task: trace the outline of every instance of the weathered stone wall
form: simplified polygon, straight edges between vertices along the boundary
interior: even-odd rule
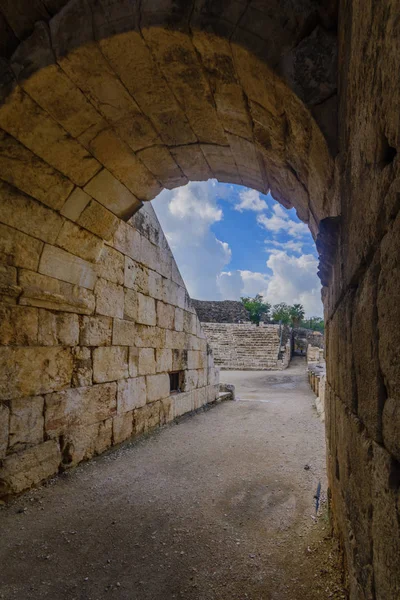
[[[308,363],[308,378],[310,385],[316,396],[315,405],[318,414],[320,418],[324,423],[325,419],[325,401],[326,379],[326,369],[324,363]]]
[[[309,345],[323,349],[325,346],[325,339],[322,333],[305,328],[293,328],[293,339],[294,349],[301,350],[304,352],[306,352]]]
[[[317,346],[313,346],[310,344],[308,344],[306,352],[307,362],[310,363],[320,363],[325,362],[324,359],[324,350],[321,348]]]
[[[0,215],[2,220],[0,242],[1,257],[0,354],[0,495],[20,492],[41,480],[104,451],[111,446],[161,425],[218,397],[218,375],[199,322],[153,209],[149,203],[126,223],[104,209],[85,193],[73,194],[66,199],[60,213],[4,184],[1,189]],[[182,393],[170,395],[169,371],[184,371]]]
[[[200,322],[209,323],[239,323],[250,322],[249,314],[241,302],[237,301],[231,301],[227,300],[223,301],[203,301],[192,299],[192,303],[198,315]]]
[[[400,334],[400,259],[399,131],[400,99],[398,80],[400,66],[399,4],[395,1],[368,2],[354,0],[341,2],[339,36],[340,40],[340,153],[337,163],[338,196],[341,202],[342,214],[339,227],[332,223],[334,245],[330,250],[333,267],[328,286],[323,290],[325,307],[327,375],[325,404],[328,447],[328,467],[331,492],[331,505],[335,528],[343,542],[349,575],[350,597],[357,600],[398,598],[400,594],[400,358],[399,350]]]

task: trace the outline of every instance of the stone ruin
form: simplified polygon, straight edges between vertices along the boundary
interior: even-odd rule
[[[324,349],[319,347],[308,344],[307,351],[307,370],[309,383],[316,396],[315,404],[317,412],[323,422],[325,420],[325,402],[326,380],[326,365],[324,357]]]
[[[317,347],[323,349],[325,346],[325,340],[324,336],[321,332],[315,331],[310,329],[297,327],[298,328],[293,328],[292,338],[293,336],[293,352],[301,354],[306,355],[309,346]]]
[[[150,226],[147,232],[139,231],[132,217],[164,188],[171,189],[193,180],[216,179],[268,192],[307,223],[317,244],[327,334],[325,408],[329,494],[333,528],[343,548],[351,600],[397,600],[400,595],[400,354],[400,293],[399,134],[400,96],[399,6],[396,0],[369,2],[360,0],[222,1],[87,0],[22,0],[0,2],[0,252],[1,334],[0,365],[0,475],[4,491],[17,492],[136,433],[147,430],[214,397],[215,375],[202,329],[164,243]],[[172,369],[187,371],[188,394],[171,398],[168,371]]]
[[[258,326],[250,322],[249,314],[240,301],[204,301],[194,300],[193,304],[195,308],[208,342],[213,352],[215,364],[226,370],[281,370],[287,368],[291,357],[291,344],[289,328],[274,324],[266,324],[262,323]]]
[[[291,344],[290,339],[285,342],[281,337],[281,329],[279,325],[260,324],[260,326],[250,323],[241,324],[237,323],[202,323],[202,328],[212,349],[216,366],[226,370],[281,370],[288,367],[291,356]]]

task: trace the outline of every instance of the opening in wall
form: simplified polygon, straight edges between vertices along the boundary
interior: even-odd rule
[[[170,392],[173,393],[178,393],[182,391],[183,385],[183,380],[184,372],[182,371],[177,371],[169,373],[170,383]]]

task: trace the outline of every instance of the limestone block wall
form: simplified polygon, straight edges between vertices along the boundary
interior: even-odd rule
[[[59,212],[1,183],[0,227],[0,496],[21,492],[41,480],[104,451],[113,445],[166,423],[178,416],[215,400],[218,395],[218,374],[200,324],[152,206],[148,203],[126,223],[81,192],[74,193],[65,200]],[[170,371],[182,371],[181,393],[170,395]]]
[[[400,98],[397,74],[400,68],[398,3],[388,0],[377,3],[354,0],[341,3],[340,26],[340,87],[341,91],[339,129],[341,151],[337,163],[338,195],[342,205],[340,223],[331,252],[333,267],[329,283],[323,291],[325,309],[327,376],[325,403],[331,507],[335,529],[343,543],[349,576],[350,598],[358,600],[395,600],[400,596],[400,330],[398,325],[400,317],[400,261],[399,130]]]
[[[314,346],[308,343],[306,355],[307,361],[309,363],[319,363],[324,362],[324,349],[317,346]]]
[[[325,365],[309,365],[308,370],[308,379],[311,387],[316,396],[315,405],[318,414],[320,418],[324,423],[325,419],[325,398],[326,380],[326,376]]]
[[[283,342],[282,341],[282,346],[280,348],[280,357],[278,361],[278,368],[283,370],[284,369],[288,367],[290,363],[292,355],[292,343],[291,338],[287,339],[285,344],[283,346]]]
[[[212,349],[216,365],[223,369],[240,370],[271,370],[287,368],[290,361],[291,351],[290,339],[281,349],[280,342],[280,325],[263,325],[257,326],[250,323],[239,324],[235,323],[202,323],[203,330]]]

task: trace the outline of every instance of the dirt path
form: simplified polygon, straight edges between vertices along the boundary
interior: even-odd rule
[[[205,412],[184,419],[135,444],[128,445],[81,467],[20,498],[14,503],[0,510],[0,598],[7,600],[101,600],[111,598],[122,600],[307,600],[344,598],[332,543],[327,537],[328,526],[324,507],[316,520],[314,495],[321,480],[322,494],[326,493],[323,426],[312,407],[313,396],[306,381],[303,362],[297,360],[286,372],[222,372],[222,380],[236,384],[239,401],[225,403]]]

